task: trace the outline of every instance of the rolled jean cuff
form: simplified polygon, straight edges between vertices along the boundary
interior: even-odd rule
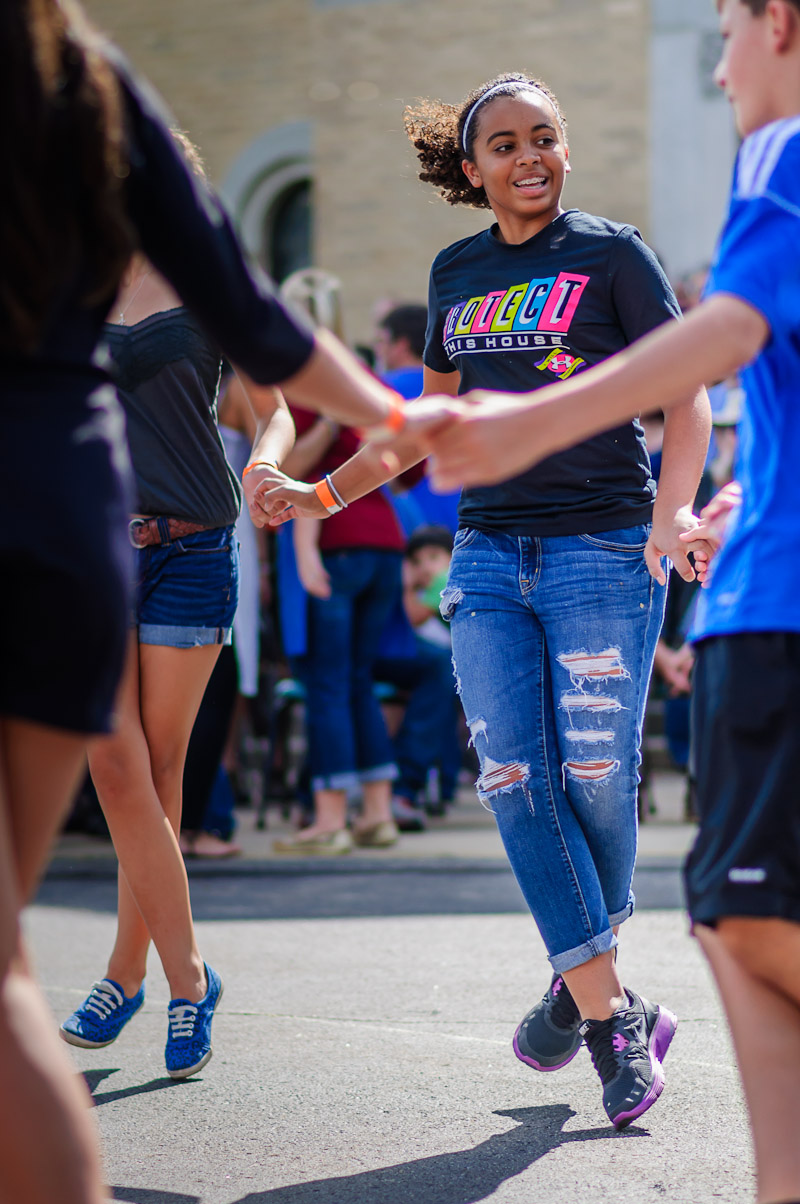
[[[620,925],[632,916],[635,906],[635,897],[631,891],[627,906],[620,911],[609,915],[609,924],[613,927]]]
[[[398,768],[394,762],[389,762],[382,765],[358,771],[358,780],[363,783],[385,780],[394,781],[398,778],[399,774]]]
[[[230,645],[232,641],[232,627],[197,627],[148,624],[138,624],[138,640],[140,644],[166,646],[182,649],[211,645]]]
[[[590,961],[594,958],[613,949],[618,944],[617,939],[611,928],[579,946],[548,958],[554,971],[559,974],[571,970]]]
[[[392,762],[362,770],[352,770],[336,772],[331,774],[317,774],[312,777],[311,782],[312,790],[328,789],[355,792],[362,783],[384,780],[394,781],[398,775],[397,766]]]
[[[357,771],[350,770],[327,774],[319,774],[311,777],[311,787],[313,791],[324,790],[343,790],[349,793],[354,792],[359,785],[360,777]]]

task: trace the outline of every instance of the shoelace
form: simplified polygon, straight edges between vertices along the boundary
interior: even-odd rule
[[[580,1020],[580,1013],[562,977],[560,988],[555,996],[551,1012],[551,1019],[556,1026],[565,1029],[573,1029]]]
[[[585,1042],[589,1049],[591,1058],[604,1086],[616,1075],[622,1062],[631,1060],[642,1051],[637,1037],[619,1024],[619,1013],[606,1020],[594,1023],[584,1034]],[[624,1049],[620,1050],[614,1048],[614,1039],[618,1032],[627,1032],[627,1043]]]
[[[92,987],[84,1005],[84,1010],[95,1012],[101,1020],[105,1019],[124,1002],[124,997],[110,981],[105,980],[101,982],[96,982]]]
[[[189,1003],[181,1003],[169,1008],[168,1015],[171,1039],[184,1038],[192,1038],[194,1031],[194,1027],[198,1012],[197,1006]]]

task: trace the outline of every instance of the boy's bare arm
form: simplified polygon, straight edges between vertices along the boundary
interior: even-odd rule
[[[683,405],[703,384],[724,379],[756,356],[769,336],[769,326],[759,311],[732,295],[718,294],[692,311],[684,322],[665,325],[598,366],[570,380],[525,396],[475,391],[456,403],[414,402],[409,411],[409,435],[427,433],[427,443],[435,458],[433,469],[434,484],[444,492],[462,485],[490,484],[507,479],[552,454],[626,422],[641,413]],[[447,415],[459,415],[459,421],[445,428],[442,424]]]

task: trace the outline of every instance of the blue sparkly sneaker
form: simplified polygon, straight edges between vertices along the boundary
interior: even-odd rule
[[[188,1078],[205,1066],[212,1056],[211,1026],[215,1010],[223,993],[223,984],[221,978],[208,964],[204,963],[207,985],[206,995],[196,1004],[181,998],[173,999],[168,1006],[168,1032],[165,1054],[166,1065],[169,1076],[176,1079]]]
[[[85,1001],[60,1027],[59,1034],[63,1040],[74,1046],[85,1048],[102,1048],[116,1040],[123,1028],[143,1006],[145,994],[144,983],[133,997],[126,997],[118,983],[107,978],[94,984]]]

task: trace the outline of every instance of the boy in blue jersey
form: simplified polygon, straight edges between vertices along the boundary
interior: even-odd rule
[[[731,202],[704,301],[679,325],[670,323],[604,364],[527,398],[475,392],[456,404],[416,403],[409,424],[436,456],[435,478],[442,489],[504,480],[556,451],[653,408],[668,409],[701,383],[713,383],[739,370],[746,395],[737,473],[742,495],[729,487],[697,528],[683,537],[706,587],[696,619],[696,734],[700,830],[685,871],[693,928],[714,972],[728,1016],[751,1116],[757,1167],[759,1204],[800,1203],[800,898],[800,0],[717,0],[725,48],[715,77],[731,101],[743,141],[736,167]],[[730,512],[727,536],[716,560],[718,516]]]

